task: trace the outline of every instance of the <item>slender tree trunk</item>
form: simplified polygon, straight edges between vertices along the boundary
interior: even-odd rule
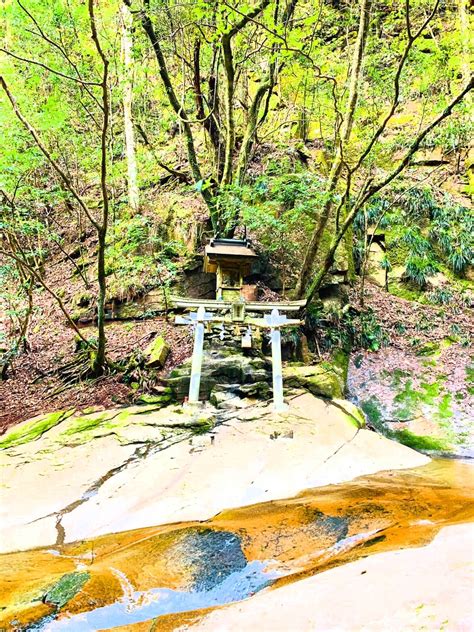
[[[234,105],[234,85],[235,75],[231,42],[231,36],[227,34],[222,37],[222,49],[224,62],[225,76],[225,115],[226,127],[225,148],[223,173],[221,182],[223,185],[230,184],[232,180],[233,154],[234,150],[235,138]]]
[[[367,213],[364,208],[364,253],[361,271],[360,296],[360,303],[362,307],[364,306],[365,294],[365,282],[370,253],[370,249],[372,245],[372,238],[368,244],[368,226]]]
[[[311,301],[320,288],[323,279],[329,270],[334,260],[335,253],[340,242],[352,224],[357,214],[371,198],[382,190],[392,182],[410,163],[414,155],[419,149],[423,141],[432,130],[437,128],[440,124],[444,120],[452,114],[454,108],[463,101],[463,99],[469,96],[474,87],[474,76],[463,89],[433,121],[422,130],[414,140],[406,152],[403,159],[399,163],[386,177],[367,187],[367,190],[359,193],[358,199],[346,216],[342,225],[338,228],[333,237],[329,248],[325,256],[323,264],[318,271],[308,286],[307,293],[308,302]]]
[[[105,268],[105,260],[106,238],[108,228],[109,210],[109,200],[107,186],[108,173],[107,168],[108,154],[107,147],[109,130],[110,108],[108,79],[109,75],[109,61],[103,51],[97,31],[94,13],[94,0],[88,0],[88,6],[92,38],[102,63],[101,91],[102,103],[101,154],[100,169],[100,183],[102,203],[102,220],[97,228],[98,242],[97,276],[99,287],[99,293],[97,307],[98,340],[97,353],[92,367],[97,376],[103,373],[107,365],[105,351],[106,346],[105,321],[106,281]]]
[[[106,291],[105,257],[106,241],[106,230],[102,229],[99,233],[98,238],[98,248],[97,275],[99,288],[99,292],[97,304],[97,319],[98,337],[97,354],[95,360],[95,369],[98,374],[102,373],[105,365],[106,338],[105,329],[105,313]]]
[[[462,50],[461,61],[461,70],[464,84],[468,82],[471,75],[470,50],[469,41],[470,43],[469,25],[468,0],[458,0],[458,11]]]
[[[26,353],[30,351],[31,347],[28,338],[28,330],[33,310],[33,290],[34,280],[31,275],[26,283],[26,288],[27,298],[28,302],[25,314],[21,325],[18,342],[18,346],[22,348],[23,352]]]
[[[258,123],[258,117],[260,106],[267,91],[272,89],[273,85],[272,81],[269,79],[266,83],[259,87],[250,107],[249,111],[247,124],[239,155],[236,172],[236,180],[238,184],[242,184],[250,157],[254,139]]]
[[[334,206],[334,194],[338,185],[343,165],[344,151],[351,133],[358,97],[358,91],[362,70],[362,65],[369,28],[369,22],[372,0],[361,0],[358,35],[352,59],[348,101],[341,127],[339,143],[333,161],[326,189],[326,197],[318,223],[310,241],[303,263],[296,289],[296,294],[299,299],[305,294],[310,283],[312,269],[329,219]]]
[[[133,213],[139,212],[139,191],[137,179],[137,166],[136,161],[135,138],[132,114],[133,92],[133,84],[132,79],[133,71],[132,48],[131,30],[133,19],[131,14],[127,6],[124,3],[121,7],[122,31],[123,67],[124,72],[123,81],[123,100],[125,143],[125,148],[127,165],[128,183],[128,198],[129,206]]]

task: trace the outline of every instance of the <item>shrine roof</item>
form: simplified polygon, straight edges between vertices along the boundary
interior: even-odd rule
[[[205,255],[209,257],[220,256],[224,256],[248,258],[257,258],[258,256],[249,244],[248,240],[226,239],[213,239],[205,248]]]

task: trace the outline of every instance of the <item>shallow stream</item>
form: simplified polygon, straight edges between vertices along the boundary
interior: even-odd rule
[[[277,589],[281,585],[375,553],[427,544],[442,527],[474,520],[474,465],[457,460],[436,460],[425,466],[411,470],[389,471],[356,479],[347,483],[308,490],[294,498],[258,504],[222,512],[211,520],[200,523],[180,523],[113,534],[61,546],[1,555],[0,592],[3,596],[0,627],[8,629],[87,631],[105,629],[159,619],[159,629],[172,629],[185,621],[197,620],[207,609],[248,598],[264,588]]]

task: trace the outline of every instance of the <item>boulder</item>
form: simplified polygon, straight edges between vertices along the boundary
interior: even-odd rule
[[[345,384],[344,373],[343,369],[327,362],[322,362],[316,365],[303,366],[287,365],[283,370],[284,385],[304,389],[315,395],[331,399],[342,399],[344,396]]]
[[[163,367],[170,351],[170,348],[162,336],[157,336],[146,348],[144,351],[144,355],[147,357],[146,366],[152,368],[159,368]]]

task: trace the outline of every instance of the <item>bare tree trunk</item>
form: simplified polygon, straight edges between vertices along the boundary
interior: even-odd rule
[[[238,23],[222,36],[221,41],[226,84],[225,99],[225,110],[226,128],[225,149],[223,173],[221,183],[224,185],[232,183],[233,175],[233,156],[235,148],[234,94],[235,90],[235,70],[233,58],[232,43],[232,39],[238,33],[251,21],[264,11],[266,7],[270,4],[270,0],[261,0],[248,14],[244,15]]]
[[[468,2],[468,0],[458,0],[458,11],[462,50],[461,61],[461,69],[463,81],[465,84],[469,80],[471,73],[469,44],[470,40],[469,31]]]
[[[340,132],[339,142],[332,165],[326,189],[326,199],[317,225],[312,237],[305,256],[296,289],[296,295],[301,298],[305,293],[310,282],[310,277],[316,256],[321,244],[325,229],[334,206],[334,194],[338,185],[343,165],[344,151],[351,133],[358,97],[358,88],[361,76],[363,59],[367,40],[370,14],[372,0],[361,0],[358,35],[352,59],[348,101]]]
[[[107,147],[109,128],[110,107],[108,78],[109,68],[109,62],[104,53],[98,36],[94,12],[94,0],[88,0],[88,7],[92,38],[102,63],[101,91],[102,103],[101,155],[100,178],[102,205],[102,220],[97,229],[98,237],[98,248],[97,275],[99,287],[99,293],[97,305],[97,315],[98,337],[97,353],[93,365],[94,372],[98,375],[102,374],[106,367],[105,346],[106,348],[105,317],[106,283],[105,264],[106,235],[108,227],[109,207],[109,202],[107,186],[107,162],[108,158]]]
[[[139,13],[142,26],[153,48],[158,65],[159,73],[165,89],[168,100],[170,104],[182,125],[185,138],[189,164],[196,184],[202,183],[203,179],[195,146],[193,133],[190,120],[186,112],[179,101],[173,86],[168,70],[163,52],[158,38],[155,31],[150,17],[145,6]],[[216,210],[216,206],[213,193],[209,188],[201,186],[200,192],[209,210],[212,224],[215,230],[218,225],[218,219]],[[131,0],[123,0],[126,5],[130,6]]]
[[[226,88],[225,97],[225,118],[226,126],[225,149],[223,174],[221,183],[224,185],[231,183],[232,179],[233,156],[235,139],[234,104],[234,85],[235,75],[231,42],[231,34],[225,34],[222,38],[222,47],[225,75],[225,84]]]
[[[139,190],[137,180],[137,172],[134,129],[132,114],[133,92],[133,84],[132,79],[133,71],[132,48],[131,30],[133,19],[128,7],[122,3],[121,8],[122,34],[123,68],[124,72],[123,81],[124,87],[123,100],[125,142],[125,148],[127,165],[128,183],[128,200],[129,206],[133,213],[139,212]]]

